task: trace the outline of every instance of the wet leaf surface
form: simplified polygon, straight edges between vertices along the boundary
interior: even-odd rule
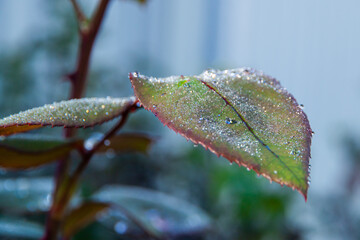
[[[76,99],[45,105],[41,107],[35,108],[15,114],[0,120],[0,136],[5,136],[21,132],[23,132],[46,126],[83,127],[90,127],[112,119],[121,115],[126,107],[133,104],[135,100],[133,97],[127,98],[112,98],[108,97],[106,98],[92,98]]]
[[[114,185],[105,187],[94,195],[94,199],[105,202],[109,202],[122,208],[113,208],[108,211],[110,216],[102,218],[102,222],[112,228],[119,234],[129,234],[137,229],[134,225],[134,219],[143,227],[154,236],[176,236],[202,232],[208,229],[210,222],[210,218],[200,209],[184,201],[163,193],[138,187]]]
[[[19,136],[7,138],[0,140],[0,167],[11,169],[25,169],[35,167],[52,162],[59,159],[60,157],[65,156],[71,152],[74,148],[82,146],[82,141],[73,141],[60,139],[56,139],[43,136],[35,135],[29,135]]]
[[[71,237],[72,236],[77,232],[95,220],[99,215],[100,214],[107,209],[108,209],[109,205],[108,203],[94,202],[86,202],[77,208],[73,210],[65,217],[63,225],[63,235],[67,238]]]
[[[223,71],[209,70],[197,76],[174,76],[167,78],[154,78],[132,73],[130,77],[136,96],[145,109],[149,110],[171,129],[197,144],[202,145],[216,154],[238,164],[253,170],[271,180],[298,190],[306,199],[308,186],[310,149],[312,132],[307,117],[293,96],[286,91],[277,80],[255,70],[243,68]]]

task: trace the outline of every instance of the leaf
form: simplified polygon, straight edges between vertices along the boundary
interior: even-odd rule
[[[144,134],[132,133],[128,133],[124,134],[120,134],[113,137],[109,140],[105,141],[104,145],[96,152],[99,153],[103,153],[108,151],[123,152],[137,152],[144,153],[144,154],[148,151],[151,144],[153,143],[154,139]]]
[[[49,210],[52,203],[52,194],[54,186],[54,178],[44,178],[18,178],[14,179],[10,178],[4,179],[0,179],[0,208],[1,212],[14,212],[18,213],[39,212],[45,212]],[[76,194],[71,203],[72,206],[79,202],[79,194]]]
[[[60,157],[65,156],[71,152],[75,148],[82,145],[82,141],[72,141],[61,139],[56,139],[46,138],[43,136],[30,135],[26,136],[18,136],[4,139],[0,141],[0,167],[12,169],[25,169],[39,166],[45,164],[47,164],[59,159]]]
[[[121,115],[125,109],[135,103],[135,97],[125,98],[112,98],[108,97],[106,98],[92,98],[76,99],[45,105],[41,107],[35,108],[15,114],[0,120],[0,136],[4,136],[27,131],[49,125],[53,127],[57,126],[72,127],[90,127],[112,119]]]
[[[2,239],[8,239],[9,237],[12,239],[18,239],[22,238],[31,239],[40,239],[43,234],[43,228],[40,224],[21,219],[11,217],[7,217],[3,216],[0,219],[0,236],[4,237],[6,237]]]
[[[109,210],[110,218],[104,218],[102,221],[120,234],[124,234],[131,229],[129,220],[136,220],[137,224],[146,228],[147,231],[158,237],[165,235],[177,236],[197,232],[202,232],[208,228],[210,224],[210,219],[206,213],[192,204],[163,193],[138,187],[115,185],[103,188],[93,196],[95,200],[112,203],[122,208],[115,208],[113,207]]]
[[[197,76],[190,77],[174,76],[167,78],[154,78],[132,73],[130,77],[136,96],[145,109],[149,110],[171,129],[179,133],[196,144],[200,144],[217,155],[225,157],[230,161],[249,168],[271,180],[298,190],[306,199],[308,186],[310,148],[312,132],[306,115],[296,101],[294,97],[283,88],[278,81],[257,71],[250,69],[242,68],[222,71],[209,70]]]
[[[82,205],[75,209],[70,212],[65,218],[63,226],[63,234],[66,239],[67,239],[74,235],[75,233],[83,228],[95,220],[99,214],[107,209],[111,205],[107,203],[97,202],[86,202],[82,204]]]

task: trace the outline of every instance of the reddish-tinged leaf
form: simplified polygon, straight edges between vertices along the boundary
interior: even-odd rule
[[[138,152],[146,154],[149,149],[150,145],[153,143],[154,139],[149,136],[144,134],[132,133],[127,133],[125,134],[120,134],[113,137],[110,140],[106,140],[104,144],[97,152],[100,153],[108,151],[121,152]]]
[[[145,109],[152,111],[165,125],[197,144],[201,144],[219,156],[223,156],[229,160],[253,170],[271,180],[298,190],[306,198],[308,186],[310,148],[312,132],[307,117],[292,95],[287,92],[276,80],[257,71],[250,69],[236,69],[223,71],[209,70],[197,76],[188,77],[180,76],[175,76],[167,78],[154,78],[132,73],[130,77],[136,96]]]
[[[77,99],[50,104],[41,107],[35,108],[15,114],[0,120],[0,136],[4,136],[27,131],[45,126],[84,127],[90,127],[112,119],[121,115],[125,109],[135,102],[135,98],[132,97],[128,98],[112,98],[109,97],[105,98],[91,98]]]
[[[7,138],[0,141],[0,167],[11,169],[25,169],[35,167],[53,162],[61,157],[66,155],[75,148],[82,146],[82,141],[72,141],[46,138],[44,137],[28,135],[14,138]]]
[[[89,224],[94,221],[99,214],[109,208],[110,204],[106,203],[98,202],[85,202],[79,207],[71,211],[66,217],[63,224],[63,234],[66,239],[67,239],[73,235],[78,231],[85,227]]]

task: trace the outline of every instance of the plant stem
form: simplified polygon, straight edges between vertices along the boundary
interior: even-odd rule
[[[100,1],[90,22],[89,26],[86,25],[86,18],[75,0],[71,0],[72,3],[77,16],[79,29],[80,41],[80,45],[78,54],[76,71],[68,76],[72,84],[71,88],[70,99],[82,97],[85,91],[86,82],[92,49],[102,22],[106,10],[110,1],[111,0],[100,0]],[[44,236],[42,240],[53,240],[57,239],[60,224],[59,223],[59,219],[54,218],[54,211],[60,207],[54,202],[58,195],[60,187],[66,178],[69,162],[69,158],[59,159],[58,167],[57,168],[55,185],[53,196],[53,204],[49,212]],[[65,137],[69,138],[75,136],[75,131],[71,129],[65,129]],[[66,209],[66,203],[65,206],[61,206],[61,208]]]
[[[83,154],[83,159],[74,173],[73,176],[76,180],[79,177],[88,164],[91,158],[98,149],[103,145],[106,140],[111,138],[119,129],[121,129],[126,122],[129,114],[131,112],[138,108],[137,105],[137,100],[136,102],[127,108],[122,114],[121,120],[95,145],[92,149],[88,151]]]
[[[119,122],[94,146],[91,150],[87,151],[83,150],[82,159],[81,163],[78,166],[72,175],[68,180],[63,187],[67,190],[64,195],[63,194],[58,202],[57,207],[54,213],[55,216],[61,216],[69,202],[73,193],[72,190],[76,189],[76,186],[81,175],[90,161],[92,157],[99,148],[103,145],[106,140],[111,138],[117,131],[123,127],[127,120],[129,114],[133,111],[137,109],[137,102],[129,106],[125,109]]]
[[[83,13],[80,7],[77,2],[77,0],[70,0],[72,4],[77,17],[79,28],[80,29],[83,23],[85,23],[87,20],[86,16]]]
[[[101,0],[98,5],[97,9],[94,14],[90,23],[88,26],[80,27],[80,38],[81,38],[76,71],[68,76],[71,81],[73,85],[71,93],[70,98],[81,98],[85,90],[86,81],[88,72],[89,65],[91,52],[98,32],[100,28],[106,10],[110,0]]]

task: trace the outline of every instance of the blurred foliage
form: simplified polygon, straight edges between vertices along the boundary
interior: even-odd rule
[[[195,147],[172,135],[149,112],[141,111],[132,115],[127,124],[127,130],[145,131],[160,138],[147,156],[140,154],[124,154],[118,155],[111,153],[95,156],[82,179],[79,196],[87,200],[103,186],[109,184],[117,184],[137,186],[156,190],[186,201],[205,211],[211,218],[211,228],[198,232],[193,232],[175,237],[173,239],[303,239],[305,230],[295,224],[290,211],[294,200],[292,191],[269,183],[255,174],[235,165],[230,166],[226,160],[217,158],[211,153],[199,147]],[[66,1],[42,1],[43,11],[47,11],[52,28],[35,32],[32,39],[24,39],[23,43],[15,50],[2,49],[0,57],[0,116],[4,116],[31,107],[68,98],[69,84],[64,77],[74,69],[78,39],[76,21],[70,4]],[[34,223],[33,236],[38,236],[38,229],[45,221],[45,211],[49,206],[51,187],[46,179],[43,184],[35,183],[27,178],[51,177],[54,173],[53,164],[38,169],[16,172],[0,171],[0,216],[2,220],[10,215],[21,220],[26,219],[32,223],[21,225],[25,228]],[[90,76],[87,96],[106,96],[109,88],[119,88],[118,94],[131,91],[131,89],[120,90],[122,86],[129,86],[117,79],[117,70],[109,69],[104,66],[94,66]],[[74,239],[147,239],[138,227],[133,226],[134,231],[120,235],[103,223],[100,219],[79,232]],[[0,234],[8,236],[2,239],[28,239],[32,236],[10,235],[23,230],[10,227],[5,228],[12,233],[1,230],[5,225],[0,220]],[[110,128],[111,122],[90,130],[79,131],[80,135],[91,136]],[[146,56],[139,56],[133,64],[137,69],[129,69],[126,71],[141,70],[147,66]],[[45,129],[42,132],[61,136],[61,129]],[[360,153],[360,146],[355,144],[349,152]],[[337,215],[331,206],[328,212],[323,206],[320,216],[325,212]],[[117,227],[122,229],[130,226],[130,219]],[[343,211],[344,205],[334,204],[349,216],[351,209]],[[350,222],[360,223],[358,216]],[[334,202],[343,203],[344,198],[339,198]],[[72,156],[77,163],[78,155],[74,153]],[[352,237],[359,237],[360,233],[353,233]],[[171,145],[168,141],[179,141]],[[101,87],[105,82],[108,87]],[[33,192],[39,199],[35,200]],[[11,224],[10,220],[6,223]]]

